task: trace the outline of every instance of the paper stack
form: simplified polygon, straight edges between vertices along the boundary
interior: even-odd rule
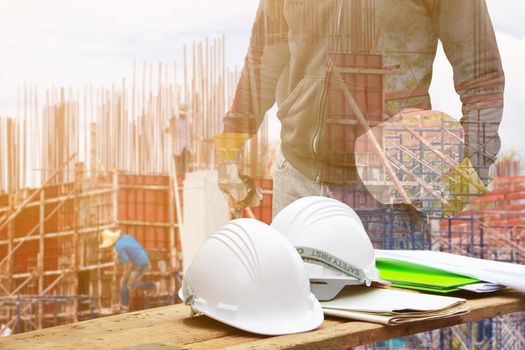
[[[480,280],[473,278],[448,272],[443,270],[432,268],[424,265],[406,262],[401,260],[381,258],[376,258],[376,266],[380,273],[380,278],[389,281],[396,287],[442,293],[446,293],[460,290],[466,286],[470,290],[478,288],[481,289],[483,284]]]
[[[525,265],[514,264],[468,257],[442,252],[417,250],[413,251],[403,250],[375,250],[376,259],[389,259],[418,265],[476,279],[480,281],[487,282],[480,285],[466,285],[460,289],[470,289],[481,292],[493,289],[498,289],[504,286],[514,288],[521,291],[525,291]]]
[[[395,325],[417,321],[437,319],[466,314],[468,310],[464,299],[402,291],[392,289],[372,288],[357,286],[351,286],[344,289],[334,300],[321,302],[325,315],[329,315],[388,325]]]

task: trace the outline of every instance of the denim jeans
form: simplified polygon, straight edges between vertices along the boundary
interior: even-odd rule
[[[126,271],[121,280],[120,287],[120,304],[123,306],[128,306],[129,302],[129,289],[134,288],[144,290],[150,289],[155,287],[154,283],[150,281],[140,281],[146,270],[149,265],[138,266],[132,265],[134,266]]]

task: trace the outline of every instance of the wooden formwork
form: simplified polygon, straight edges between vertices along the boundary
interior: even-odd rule
[[[170,301],[176,290],[176,274],[180,272],[181,245],[177,231],[178,225],[169,211],[174,209],[170,176],[151,176],[114,173],[106,176],[85,179],[74,197],[70,194],[73,184],[54,185],[44,188],[39,199],[28,203],[10,226],[0,232],[0,248],[3,266],[1,271],[2,287],[0,297],[19,295],[47,296],[52,295],[81,295],[91,297],[93,305],[79,306],[76,298],[60,304],[58,312],[41,311],[36,313],[28,303],[24,315],[32,319],[35,326],[48,324],[46,317],[60,318],[59,324],[78,320],[78,311],[88,311],[97,315],[111,312],[112,305],[118,304],[119,281],[123,268],[113,260],[111,250],[99,250],[99,233],[103,228],[119,229],[134,236],[150,255],[151,267],[145,278],[160,281],[163,293]],[[8,324],[14,320],[14,311],[2,307],[1,321]],[[7,203],[4,195],[1,203]],[[0,210],[5,211],[10,207],[4,207]]]
[[[225,37],[198,41],[184,47],[182,69],[175,64],[133,64],[132,75],[109,87],[96,88],[89,84],[82,89],[52,87],[42,90],[26,85],[19,89],[19,110],[15,117],[0,117],[0,296],[33,296],[43,298],[51,294],[70,296],[85,294],[92,296],[96,315],[106,312],[118,301],[118,286],[121,270],[111,259],[111,253],[99,251],[97,233],[104,228],[119,229],[135,236],[152,256],[152,266],[147,278],[161,281],[166,294],[172,302],[180,264],[180,246],[177,217],[182,204],[174,193],[182,191],[182,174],[175,174],[173,161],[179,139],[170,126],[180,117],[183,103],[188,106],[188,116],[191,120],[190,139],[185,146],[190,149],[189,170],[214,168],[213,136],[222,131],[222,119],[233,98],[239,75],[239,71],[227,67],[225,61]],[[263,122],[259,135],[248,142],[245,148],[245,172],[260,177],[265,174],[268,150],[267,122]],[[29,327],[38,328],[48,325],[43,301],[35,310],[30,302],[22,307],[24,316],[35,323]],[[58,302],[60,323],[78,320],[78,301],[73,298]],[[1,308],[0,322],[11,322],[14,311],[10,308]],[[269,219],[271,207],[266,203],[260,214]],[[133,305],[152,305],[152,300],[144,299]],[[143,295],[134,295],[140,301]]]

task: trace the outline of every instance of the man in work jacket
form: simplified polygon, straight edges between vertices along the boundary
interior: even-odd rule
[[[242,198],[245,193],[237,176],[240,145],[256,133],[267,111],[276,103],[281,124],[281,154],[277,156],[274,176],[273,215],[293,200],[308,195],[326,195],[341,199],[362,215],[359,209],[382,208],[391,209],[391,215],[407,217],[407,231],[423,235],[417,243],[383,242],[385,248],[421,248],[428,243],[425,222],[407,205],[385,206],[362,194],[367,191],[357,175],[353,149],[354,140],[364,132],[348,99],[337,86],[340,81],[347,87],[371,128],[408,108],[431,109],[428,91],[432,75],[432,67],[439,39],[454,72],[454,86],[462,102],[462,125],[465,131],[465,154],[484,182],[488,181],[488,168],[495,160],[500,147],[498,128],[502,117],[504,77],[494,33],[484,0],[261,0],[254,23],[249,49],[231,108],[225,117],[223,133],[215,137],[219,168],[219,184],[222,190]],[[334,68],[346,74],[337,76]],[[370,237],[375,241],[381,241],[380,237]]]
[[[102,242],[99,248],[109,248],[113,247],[118,257],[119,263],[124,264],[131,263],[131,267],[126,270],[121,280],[120,287],[120,311],[127,312],[129,308],[129,292],[131,288],[146,290],[155,289],[157,293],[160,285],[158,282],[144,281],[140,281],[149,265],[149,259],[147,254],[143,247],[131,235],[121,234],[121,230],[113,231],[106,229],[100,233]]]

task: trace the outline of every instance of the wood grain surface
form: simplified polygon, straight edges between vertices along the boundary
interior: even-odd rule
[[[306,333],[272,337],[260,336],[241,331],[218,322],[205,316],[189,318],[190,310],[186,305],[174,305],[125,314],[106,317],[17,335],[0,339],[0,350],[21,349],[35,350],[40,349],[117,349],[121,350],[228,349],[342,349],[359,345],[418,333],[521,311],[525,311],[525,294],[510,290],[500,292],[486,295],[460,294],[454,295],[466,298],[471,311],[466,315],[439,320],[416,322],[398,326],[386,326],[337,318],[328,317],[319,329]]]

